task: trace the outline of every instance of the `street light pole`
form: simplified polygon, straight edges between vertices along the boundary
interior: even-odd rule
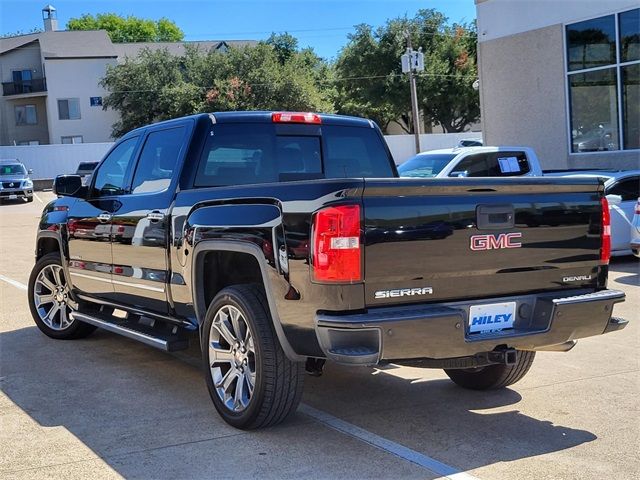
[[[420,144],[420,127],[419,110],[416,85],[415,72],[424,70],[424,57],[421,51],[414,51],[412,48],[410,35],[407,33],[407,49],[405,54],[401,56],[402,69],[403,73],[408,73],[409,77],[411,100],[411,105],[416,154],[420,153],[421,149]]]

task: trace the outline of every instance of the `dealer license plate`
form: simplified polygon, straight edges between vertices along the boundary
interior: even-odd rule
[[[9,197],[10,200],[14,200],[18,198],[16,194],[10,194]]]
[[[501,303],[471,306],[469,316],[469,333],[480,333],[495,332],[513,328],[515,317],[516,302]]]

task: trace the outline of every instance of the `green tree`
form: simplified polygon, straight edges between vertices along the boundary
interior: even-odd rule
[[[268,45],[272,46],[281,64],[283,64],[298,52],[298,40],[293,36],[285,32],[286,33],[280,34],[272,33],[265,43]]]
[[[155,50],[144,49],[136,59],[127,58],[123,63],[108,69],[101,84],[110,92],[104,101],[104,107],[119,111],[120,119],[113,127],[113,136],[117,137],[134,128],[153,122],[200,112],[239,110],[281,110],[334,111],[330,88],[321,88],[329,67],[310,50],[295,51],[283,64],[274,46],[266,43],[230,49],[224,53],[213,50],[205,52],[196,47],[188,47],[183,56],[171,56],[166,49]]]
[[[184,37],[182,30],[173,22],[163,17],[157,21],[131,16],[124,17],[114,13],[104,13],[96,15],[85,14],[77,18],[72,18],[67,22],[67,30],[106,30],[112,41],[117,43],[130,42],[161,42],[165,41],[170,42],[181,41]]]
[[[400,57],[405,51],[409,34],[414,49],[421,47],[425,55],[425,72],[417,77],[419,105],[425,121],[438,124],[447,132],[458,132],[479,119],[480,114],[478,93],[472,86],[477,76],[476,57],[476,33],[475,24],[448,25],[446,16],[432,9],[419,11],[414,18],[397,18],[376,29],[366,24],[356,26],[356,32],[350,35],[348,44],[343,48],[335,64],[336,80],[336,104],[339,112],[370,117],[377,121],[382,128],[386,129],[391,121],[402,120],[401,125],[409,132],[411,125],[409,84],[407,76],[401,72]]]

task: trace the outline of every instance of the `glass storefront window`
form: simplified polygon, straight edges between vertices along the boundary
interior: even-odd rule
[[[572,134],[572,152],[586,152],[619,150],[618,117],[616,86],[616,68],[608,69],[570,75],[570,99]]]
[[[620,61],[623,63],[636,60],[640,60],[640,9],[630,10],[619,15],[620,51]]]
[[[622,68],[622,85],[624,144],[624,149],[640,149],[640,63],[631,65]]]
[[[567,33],[568,65],[569,71],[587,69],[616,63],[616,51],[615,18],[614,14],[609,16],[602,17],[577,23],[567,26]]]
[[[640,149],[640,9],[634,9],[567,25],[566,31],[568,99],[570,115],[571,153]]]

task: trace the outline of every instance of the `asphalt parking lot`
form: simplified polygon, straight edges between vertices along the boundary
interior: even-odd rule
[[[39,332],[31,320],[24,289],[32,266],[36,226],[43,204],[53,197],[50,193],[40,193],[33,203],[0,204],[0,477],[5,478],[240,478],[424,478],[541,479],[565,479],[640,478],[640,389],[639,360],[640,280],[638,260],[631,258],[613,259],[609,286],[626,291],[628,301],[616,307],[615,313],[632,321],[625,330],[581,341],[570,353],[540,352],[529,374],[512,388],[497,392],[469,392],[455,386],[441,371],[392,366],[381,369],[329,366],[321,378],[307,377],[303,405],[291,422],[260,432],[240,432],[225,424],[217,415],[209,399],[195,351],[173,356],[102,330],[80,341],[53,341]]]

